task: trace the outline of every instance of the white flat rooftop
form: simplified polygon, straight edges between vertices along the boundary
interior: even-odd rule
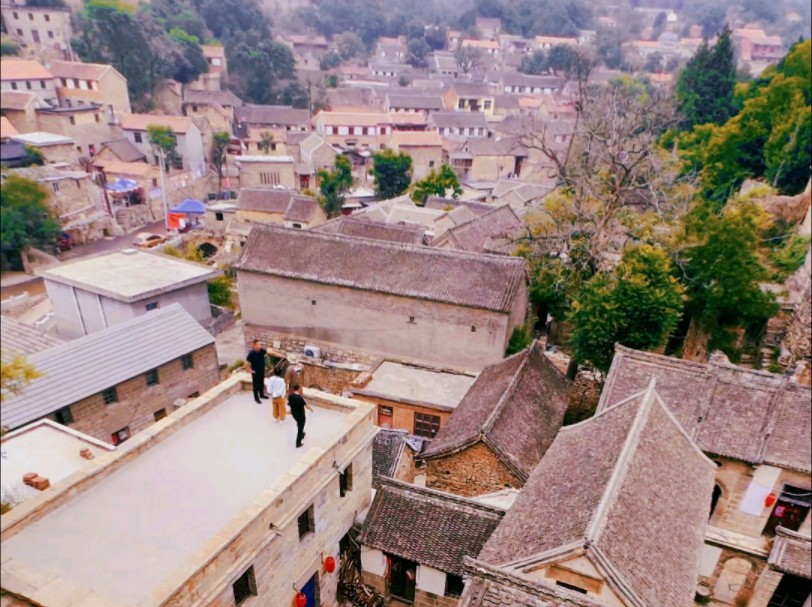
[[[130,604],[140,605],[150,592],[268,489],[313,447],[327,448],[347,432],[352,423],[348,414],[311,403],[316,412],[308,414],[304,447],[295,449],[296,422],[289,416],[282,424],[272,419],[270,400],[256,405],[250,392],[241,392],[216,406],[127,463],[106,478],[2,543],[3,557],[40,572],[53,574],[68,582]]]
[[[355,391],[361,394],[367,394],[402,402],[431,405],[454,410],[476,379],[475,376],[447,372],[403,364],[385,360],[373,373],[371,381],[362,389]]]
[[[0,501],[14,506],[34,497],[41,495],[40,491],[24,484],[22,478],[26,473],[33,472],[48,479],[53,485],[81,469],[88,461],[80,456],[80,450],[87,448],[96,456],[116,448],[93,438],[46,419],[31,424],[4,436],[0,445],[2,456],[0,460]]]
[[[131,253],[119,252],[87,258],[53,267],[38,273],[45,278],[110,297],[118,300],[130,302],[197,283],[207,281],[217,276],[221,273],[207,266],[183,260],[163,254],[137,251]]]

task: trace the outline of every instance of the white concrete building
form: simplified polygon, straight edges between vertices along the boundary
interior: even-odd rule
[[[55,323],[60,335],[70,338],[81,337],[154,310],[178,303],[196,320],[206,328],[212,317],[206,282],[221,274],[209,267],[160,254],[131,250],[88,258],[50,268],[41,272],[48,295],[52,303]]]

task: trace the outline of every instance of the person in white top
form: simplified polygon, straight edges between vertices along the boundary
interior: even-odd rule
[[[275,368],[271,377],[266,380],[266,391],[270,396],[272,400],[273,416],[277,421],[284,421],[286,417],[286,409],[285,400],[286,386],[284,378],[281,375],[281,371],[277,368]]]

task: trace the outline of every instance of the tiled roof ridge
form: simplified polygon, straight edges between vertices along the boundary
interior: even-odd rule
[[[507,387],[484,423],[480,433],[483,437],[489,434],[502,411],[509,397],[511,397],[524,373],[528,366],[530,357],[539,340],[534,340],[527,348],[511,356],[504,359],[497,364],[502,364],[514,358],[523,356],[524,358],[513,374]]]
[[[537,581],[519,575],[515,572],[492,566],[480,560],[470,557],[463,557],[464,567],[471,574],[473,579],[479,579],[519,589],[524,592],[545,599],[555,598],[572,604],[578,604],[584,607],[603,607],[603,603],[598,602],[586,596],[576,596],[565,591],[561,591],[551,586],[541,585]]]
[[[294,232],[307,235],[311,237],[326,241],[341,239],[349,241],[362,241],[370,246],[385,249],[399,249],[409,251],[417,251],[436,256],[456,258],[478,259],[495,262],[506,265],[520,265],[525,262],[520,258],[501,255],[486,254],[446,249],[440,249],[419,245],[376,240],[342,234],[328,234],[310,230],[304,231],[272,225],[256,225],[253,229],[269,232]]]
[[[759,435],[761,443],[758,448],[756,458],[760,464],[765,461],[767,444],[775,426],[778,405],[784,394],[789,383],[789,377],[783,376],[780,384],[770,398]]]
[[[339,217],[339,223],[344,222],[349,222],[358,224],[378,226],[382,225],[377,222],[367,219],[362,215],[355,216],[351,215]],[[392,224],[383,224],[389,229],[399,230],[405,232],[423,232],[422,228],[413,224],[390,223]],[[353,236],[355,238],[365,238],[362,236]],[[367,239],[371,241],[376,239]]]
[[[626,580],[624,576],[615,568],[611,561],[603,552],[599,546],[592,544],[587,549],[587,553],[591,558],[592,563],[597,566],[599,570],[603,570],[604,576],[610,586],[619,594],[627,599],[630,603],[630,607],[649,607],[646,603]]]
[[[381,481],[380,491],[384,491],[388,488],[404,491],[418,495],[440,500],[448,502],[487,514],[495,515],[500,517],[505,514],[506,510],[495,506],[476,501],[474,499],[461,496],[426,487],[419,486],[394,479],[388,478]]]

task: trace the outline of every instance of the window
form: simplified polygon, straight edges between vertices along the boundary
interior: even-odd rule
[[[300,514],[297,520],[298,534],[300,540],[310,533],[314,532],[314,506],[312,505],[306,510]]]
[[[429,438],[434,438],[439,430],[440,428],[440,417],[428,414],[420,413],[415,413],[414,424],[414,435]]]
[[[112,387],[107,389],[102,392],[102,396],[104,404],[108,405],[119,401],[116,387]]]
[[[224,221],[224,214],[221,212],[217,212],[216,211],[215,216],[216,221]]]
[[[53,39],[54,38],[54,34],[53,31],[49,30],[48,29],[47,34],[49,39]]]
[[[472,324],[471,328],[471,332],[476,332],[476,326],[473,326]]]
[[[166,408],[164,408],[154,412],[154,419],[156,422],[161,420],[167,417],[167,412]]]
[[[150,386],[159,384],[159,376],[157,368],[149,371],[145,374],[146,386]]]
[[[271,143],[270,148],[271,151],[276,151],[277,148],[277,144],[275,143]]]
[[[460,597],[464,589],[464,583],[462,577],[450,574],[446,574],[445,596],[456,597]]]
[[[26,81],[25,84],[26,84],[26,88],[30,90],[32,89],[32,85],[31,81]]]
[[[195,392],[187,396],[187,399],[192,399],[196,398],[200,396],[200,394],[199,392]]]
[[[130,431],[129,427],[125,427],[115,432],[111,435],[111,440],[114,445],[118,445],[124,442],[130,438]]]
[[[415,317],[413,316],[409,316],[409,318],[408,323],[412,324],[416,324]]]
[[[280,176],[279,172],[261,172],[260,175],[260,181],[262,185],[280,185]]]
[[[68,425],[74,421],[70,407],[66,407],[56,411],[55,416],[57,422],[64,425]]]
[[[352,491],[352,466],[351,464],[347,466],[344,472],[339,474],[339,487],[340,497],[345,497],[347,492]]]
[[[29,20],[32,21],[34,20],[34,17],[32,13],[28,13]]]
[[[485,110],[489,110],[491,107],[491,101],[489,100],[485,100],[483,106]]]
[[[158,179],[156,178],[152,178],[152,187],[158,187]]]
[[[100,123],[101,119],[100,118],[100,114],[96,113],[97,114],[94,114],[95,121],[98,123]]]
[[[768,604],[767,607],[801,607],[808,605],[807,600],[810,596],[809,581],[802,578],[787,574],[785,574],[781,579]]]
[[[19,16],[17,12],[13,12],[13,19],[18,20],[19,18]]]
[[[255,575],[253,566],[250,566],[232,585],[232,586],[236,606],[242,604],[245,600],[251,596],[256,596],[257,594]]]
[[[715,511],[720,499],[722,495],[722,491],[721,487],[717,484],[715,484],[713,489],[712,496],[710,512],[710,517],[712,517]]]
[[[296,229],[300,229],[302,228],[302,224],[300,223],[294,223],[293,222],[292,227]]]
[[[60,191],[58,190],[60,190],[58,182],[52,182],[52,188],[55,193]]]
[[[810,510],[810,489],[797,487],[789,485],[784,484],[763,532],[766,536],[774,536],[776,527],[781,526],[792,531],[798,531]]]
[[[145,305],[145,307],[146,311],[152,311],[158,309],[159,305],[158,302],[152,302]]]
[[[569,590],[583,594],[587,594],[586,590],[571,584],[557,580],[556,585]]]
[[[12,90],[17,90],[18,86],[16,82],[11,82],[11,86]],[[20,34],[22,34],[22,31],[19,31]]]
[[[430,161],[429,162],[429,167],[431,168],[435,166],[435,162],[436,161],[432,160]]]
[[[138,132],[135,132],[134,135],[134,141],[137,143],[143,143],[142,133]]]
[[[181,357],[181,362],[183,370],[188,370],[194,368],[194,360],[192,354],[187,354]]]
[[[312,301],[311,299],[311,305],[317,305],[317,300],[313,299]]]
[[[22,36],[23,35],[23,31],[24,30],[20,29],[15,30],[17,31],[18,36]],[[12,82],[13,88],[16,88],[16,84],[15,86]]]
[[[50,22],[50,16],[47,14],[44,15],[44,19],[46,22]]]
[[[75,125],[76,124],[76,120],[74,116],[70,116],[69,119],[69,121],[71,125]]]

